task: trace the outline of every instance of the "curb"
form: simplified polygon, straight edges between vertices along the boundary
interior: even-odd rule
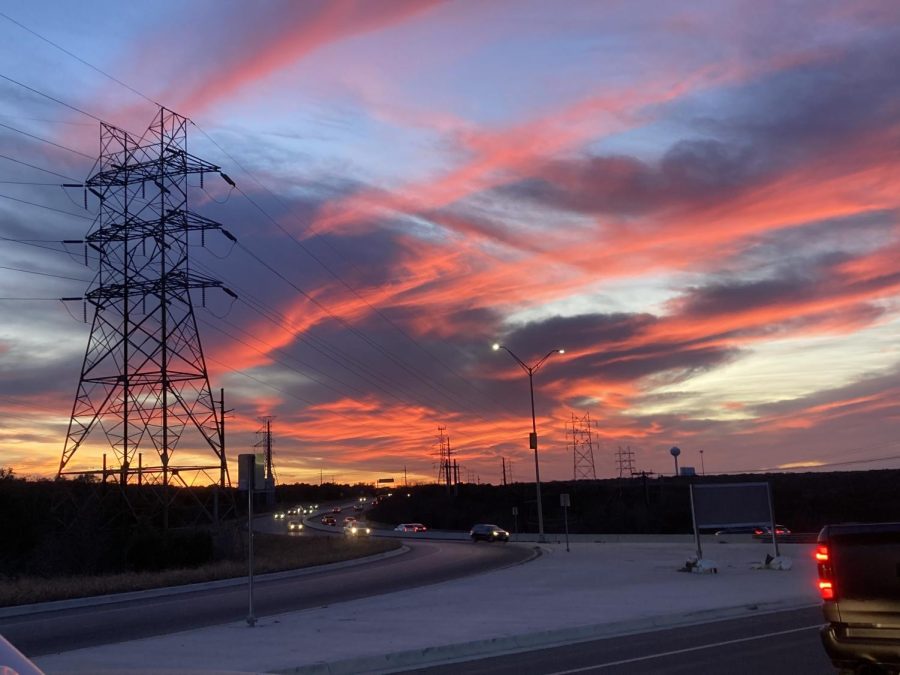
[[[797,598],[770,603],[748,604],[717,609],[701,610],[687,614],[669,615],[559,629],[395,652],[381,655],[359,657],[331,662],[320,662],[283,669],[268,671],[278,675],[351,675],[359,673],[393,673],[411,669],[459,663],[506,654],[553,647],[605,638],[702,624],[725,619],[732,619],[806,608],[818,607],[819,603],[810,604],[808,598]]]
[[[140,599],[148,599],[248,584],[246,576],[212,581],[113,594],[29,604],[0,608],[0,619],[84,607],[99,606]],[[400,548],[379,554],[332,563],[291,570],[254,575],[254,582],[258,583],[302,576],[319,572],[350,567],[402,555],[411,550],[403,544]]]

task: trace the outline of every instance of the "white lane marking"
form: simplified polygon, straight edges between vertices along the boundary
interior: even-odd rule
[[[816,624],[808,626],[765,634],[708,644],[644,656],[603,663],[590,666],[562,671],[556,671],[547,675],[566,675],[619,665],[623,665],[658,658],[723,646],[794,633],[821,627],[825,624]]]

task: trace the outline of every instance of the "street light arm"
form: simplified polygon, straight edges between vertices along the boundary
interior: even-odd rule
[[[562,352],[560,349],[554,349],[549,352],[541,359],[531,368],[531,372],[535,372],[554,354]]]
[[[513,352],[509,348],[504,345],[498,345],[498,348],[506,351],[520,366],[524,371],[530,375],[534,370],[528,366]]]

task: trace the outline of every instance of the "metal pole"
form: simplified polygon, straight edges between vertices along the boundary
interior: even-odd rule
[[[533,428],[533,438],[535,466],[536,486],[536,491],[538,518],[538,541],[542,543],[545,541],[542,508],[541,488],[539,468],[538,451],[534,397],[533,380],[533,368],[528,369],[531,403],[531,408]]]
[[[690,491],[690,500],[692,519],[693,526],[697,551],[697,557],[698,561],[702,559],[702,551],[699,534],[699,531],[697,527],[695,510],[694,505],[693,484],[689,485]]]
[[[565,527],[566,547],[566,551],[570,553],[569,542],[569,535],[567,517],[567,508],[568,507],[564,506],[564,519]]]
[[[770,523],[772,535],[772,539],[775,555],[777,558],[780,554],[777,539],[776,525],[775,521],[773,503],[770,484],[767,482],[767,490],[770,512]]]
[[[251,468],[250,474],[248,478],[248,577],[248,597],[249,607],[248,616],[246,620],[249,627],[254,627],[256,623],[256,619],[254,615],[253,598],[253,573],[254,569],[253,554],[253,497],[255,485],[255,463]]]

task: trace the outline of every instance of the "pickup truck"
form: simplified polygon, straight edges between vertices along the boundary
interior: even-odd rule
[[[823,604],[823,612],[827,623],[820,632],[824,647],[833,664],[841,673],[900,672],[900,523],[826,525],[819,534],[815,553],[818,569],[818,585]]]

